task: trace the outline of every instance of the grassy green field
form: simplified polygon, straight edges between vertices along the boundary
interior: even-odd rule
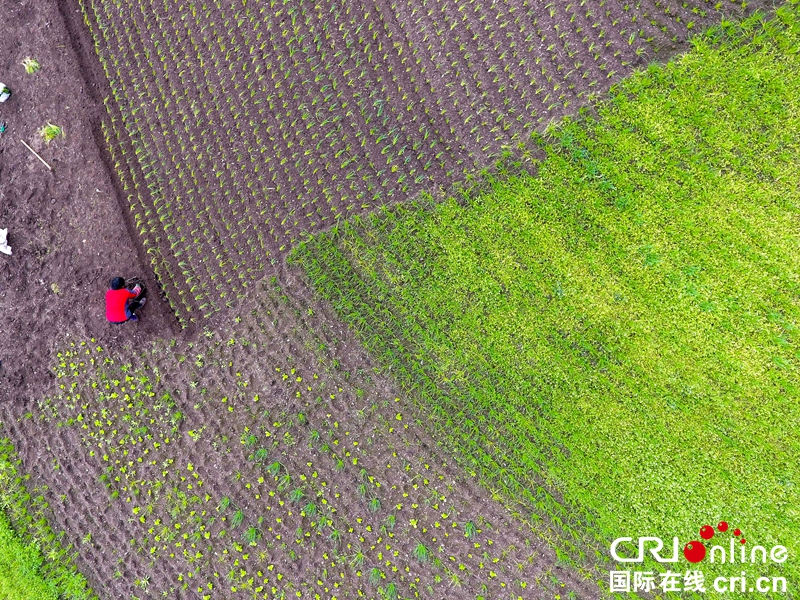
[[[800,492],[800,385],[800,23],[796,6],[786,5],[774,21],[722,27],[695,39],[692,51],[665,66],[653,66],[618,85],[596,115],[554,126],[538,143],[546,154],[532,175],[497,176],[488,191],[441,203],[393,208],[309,239],[292,258],[304,267],[315,287],[361,335],[368,348],[418,397],[432,424],[487,484],[520,501],[562,533],[567,552],[581,554],[584,541],[643,535],[679,536],[682,544],[696,537],[701,525],[725,520],[744,531],[750,543],[789,547],[785,573],[797,576]]]
[[[88,587],[85,577],[77,571],[70,550],[61,544],[61,538],[51,528],[47,519],[47,505],[39,489],[29,493],[27,482],[28,477],[20,473],[21,463],[15,454],[13,446],[8,439],[0,438],[0,600],[91,600],[97,598]]]
[[[40,573],[42,558],[36,546],[23,544],[11,527],[5,515],[0,512],[0,597],[11,600],[56,600],[58,596],[57,589],[53,582],[47,582]]]

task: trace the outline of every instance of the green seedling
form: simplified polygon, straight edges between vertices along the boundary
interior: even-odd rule
[[[292,503],[299,503],[304,497],[304,491],[300,488],[295,488],[289,493],[289,498]]]
[[[385,576],[380,569],[375,567],[370,570],[369,576],[369,580],[370,584],[374,586],[378,586],[383,578]]]
[[[39,132],[42,138],[48,143],[60,136],[64,137],[65,135],[62,127],[53,124],[48,122],[46,125],[41,128]]]
[[[35,73],[40,70],[41,67],[39,62],[32,58],[28,57],[28,58],[23,59],[22,64],[27,74],[31,74]]]
[[[427,562],[430,558],[430,551],[423,543],[419,542],[415,547],[413,551],[413,555],[419,562],[423,563]]]
[[[234,514],[231,521],[233,527],[239,527],[242,523],[244,518],[244,514],[242,510],[238,509]]]
[[[351,558],[349,562],[350,566],[356,568],[360,568],[364,565],[365,556],[362,550],[358,549]]]
[[[470,539],[474,539],[477,534],[477,529],[475,525],[472,521],[467,521],[464,525],[465,538],[466,537]]]
[[[384,596],[388,600],[398,600],[398,590],[396,584],[393,582],[389,582],[382,591]]]
[[[251,545],[255,545],[260,538],[261,534],[259,530],[254,526],[250,526],[245,532],[243,536],[247,543]]]

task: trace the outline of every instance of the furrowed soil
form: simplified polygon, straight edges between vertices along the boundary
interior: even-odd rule
[[[152,302],[147,318],[136,328],[110,328],[105,320],[102,292],[113,275],[142,276],[150,290],[158,289],[156,282],[140,265],[140,255],[126,225],[126,217],[93,135],[99,113],[99,90],[82,80],[80,66],[58,10],[53,3],[14,2],[3,0],[2,9],[7,26],[0,42],[0,79],[13,90],[12,98],[0,105],[0,118],[8,127],[0,136],[0,228],[7,229],[13,255],[0,260],[0,321],[3,333],[0,343],[0,393],[5,401],[36,397],[51,383],[52,341],[79,331],[91,335],[103,335],[109,340],[138,342],[172,330],[174,319],[160,302]],[[37,131],[48,122],[63,126],[66,136],[45,144]],[[43,65],[42,71],[28,76],[20,62],[31,55]],[[53,168],[52,173],[24,147],[20,140],[26,140]]]
[[[600,596],[593,571],[580,571],[557,560],[548,526],[533,529],[459,467],[427,432],[425,416],[365,354],[353,336],[281,262],[302,230],[325,228],[337,218],[441,186],[490,161],[523,130],[521,122],[488,141],[494,121],[473,133],[463,108],[475,93],[487,111],[502,105],[530,115],[537,127],[590,99],[580,77],[558,106],[528,106],[499,88],[516,84],[503,68],[491,80],[481,65],[489,54],[503,67],[502,49],[463,41],[471,58],[452,65],[453,37],[419,60],[428,73],[418,80],[428,102],[437,103],[434,92],[468,72],[472,87],[457,86],[441,108],[420,112],[446,151],[426,170],[428,158],[398,159],[391,183],[374,171],[359,173],[344,202],[330,190],[350,172],[330,157],[365,134],[373,136],[351,167],[386,161],[376,138],[403,133],[402,146],[429,141],[402,105],[404,94],[425,105],[414,81],[390,88],[382,104],[371,98],[358,120],[326,123],[327,114],[314,115],[322,138],[336,130],[340,144],[316,160],[327,167],[306,184],[302,168],[277,168],[263,181],[249,169],[260,161],[296,160],[287,124],[308,114],[299,104],[248,115],[274,130],[268,142],[249,127],[248,117],[226,102],[195,116],[194,110],[208,101],[207,80],[221,90],[214,98],[239,97],[236,80],[224,79],[227,63],[244,55],[209,57],[185,49],[198,32],[177,4],[152,8],[160,30],[133,40],[134,23],[148,30],[144,12],[118,13],[114,22],[130,57],[157,56],[168,40],[182,45],[183,69],[170,62],[149,81],[132,69],[120,71],[117,85],[146,86],[154,92],[117,103],[100,64],[80,5],[73,2],[0,0],[5,29],[0,37],[0,77],[15,93],[0,109],[8,130],[0,135],[0,228],[7,228],[14,255],[0,257],[0,418],[36,488],[44,490],[52,523],[76,549],[78,565],[101,598],[185,598],[316,597],[378,597],[396,590],[400,597],[453,598]],[[603,28],[612,44],[587,66],[598,91],[648,59],[679,50],[689,30],[677,26],[676,16],[699,27],[720,18],[711,8],[702,17],[672,2],[662,24],[643,24],[646,42],[629,43],[611,26]],[[456,20],[446,7],[439,21],[411,27],[414,6],[377,3],[342,6],[342,18],[367,13],[385,36],[406,36],[408,47],[424,47],[426,33]],[[105,322],[103,297],[109,278],[141,276],[152,293],[141,322],[116,327]],[[191,268],[184,274],[164,220],[197,232],[198,244],[184,250]],[[246,42],[240,30],[221,29],[231,7],[219,5],[202,17],[232,44]],[[174,317],[175,306],[213,317],[185,330]],[[541,55],[553,72],[570,50],[563,43],[555,54],[537,45],[529,60]],[[63,127],[66,135],[45,145],[37,131],[49,121]],[[546,27],[554,38],[571,20],[562,5]],[[167,106],[157,90],[168,83],[187,94]],[[630,17],[620,4],[597,16],[603,23]],[[311,38],[324,29],[324,14],[318,11],[305,26]],[[575,22],[594,30],[585,13],[577,15],[567,38],[583,43]],[[300,213],[297,207],[318,197],[327,205],[320,213]],[[400,55],[385,55],[381,64],[397,73],[406,68]],[[30,55],[43,65],[40,72],[26,75],[20,62]],[[486,19],[473,11],[459,27],[480,28]],[[347,54],[338,69],[363,69],[356,55]],[[338,26],[329,28],[339,44],[328,53],[349,47]],[[19,142],[24,139],[54,168],[51,172]],[[348,86],[351,104],[358,107],[361,82]],[[405,173],[409,182],[424,172],[426,177],[403,190],[397,179]],[[510,15],[534,9],[513,3],[501,9]],[[320,86],[308,92],[308,105],[327,91]],[[508,37],[520,45],[527,33],[515,29]],[[369,114],[381,125],[374,135],[365,122]],[[203,248],[218,255],[213,263],[202,258]],[[256,217],[269,208],[272,226]],[[141,158],[142,138],[154,154]],[[163,212],[161,198],[177,204]],[[130,116],[136,102],[147,109]],[[665,11],[659,3],[640,10]],[[108,59],[111,40],[99,56]]]

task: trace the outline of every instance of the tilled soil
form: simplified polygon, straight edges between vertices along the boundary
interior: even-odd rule
[[[512,592],[529,599],[571,593],[586,598],[596,595],[596,584],[558,562],[543,536],[517,520],[445,456],[425,433],[417,410],[402,396],[395,395],[391,381],[375,372],[350,336],[323,325],[329,319],[304,300],[290,300],[290,289],[262,289],[260,301],[247,305],[231,324],[216,323],[193,342],[165,340],[139,348],[109,349],[89,340],[61,345],[55,372],[59,387],[28,417],[20,414],[7,430],[17,441],[45,431],[50,441],[31,458],[31,469],[48,484],[56,522],[79,547],[82,565],[93,584],[101,580],[108,597],[204,597],[250,597],[256,587],[266,586],[256,597],[301,591],[302,597],[379,597],[378,589],[394,583],[401,597],[470,598],[481,592],[493,598]],[[259,536],[249,545],[244,535],[252,526]],[[430,555],[422,561],[416,553],[421,543]],[[467,522],[476,525],[474,537],[465,537]],[[368,582],[374,568],[379,582]],[[241,525],[233,517],[241,510]]]
[[[7,228],[13,256],[0,255],[0,400],[13,402],[36,397],[52,383],[51,352],[53,340],[71,334],[98,335],[116,344],[124,340],[140,341],[171,330],[175,321],[158,301],[148,307],[148,318],[136,327],[112,328],[105,322],[103,292],[112,276],[143,276],[151,290],[158,286],[141,265],[139,253],[128,231],[113,183],[93,136],[98,114],[97,93],[83,81],[79,65],[56,4],[1,0],[4,30],[0,40],[0,79],[12,89],[12,98],[0,105],[0,119],[6,122],[7,130],[0,135],[0,228]],[[49,121],[63,127],[65,136],[46,144],[36,132]],[[27,75],[20,62],[30,55],[43,65],[38,73]],[[19,142],[25,139],[53,168],[52,173]]]

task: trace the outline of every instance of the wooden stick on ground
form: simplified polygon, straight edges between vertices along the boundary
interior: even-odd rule
[[[24,140],[20,139],[21,143],[32,153],[51,171],[52,171],[52,167],[35,151],[27,144]]]

